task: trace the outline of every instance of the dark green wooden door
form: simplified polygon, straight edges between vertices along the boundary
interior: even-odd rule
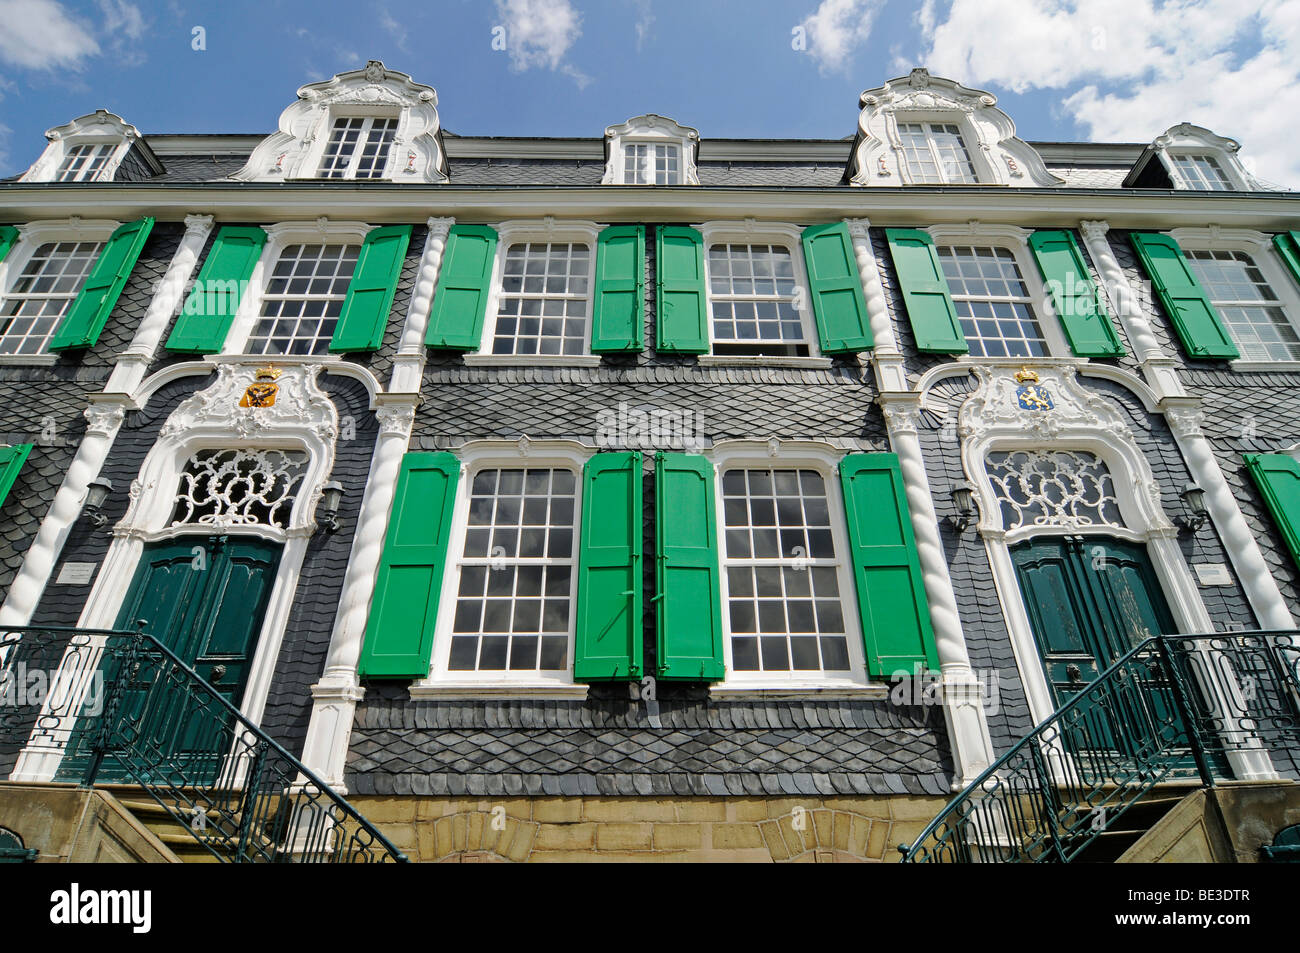
[[[279,545],[260,539],[193,536],[147,545],[118,617],[116,628],[132,629],[141,621],[144,629],[173,651],[238,709],[280,556]],[[127,681],[114,734],[121,741],[112,746],[98,777],[104,781],[130,781],[127,759],[136,772],[165,773],[198,784],[215,778],[231,740],[230,725],[210,698],[193,690],[160,658],[149,656],[127,673],[111,659],[104,664],[106,686],[119,675]],[[77,778],[86,767],[88,731],[79,726],[59,774]]]

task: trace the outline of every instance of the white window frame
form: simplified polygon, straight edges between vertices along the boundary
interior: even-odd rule
[[[802,227],[792,224],[777,224],[715,220],[693,226],[702,234],[708,330],[710,353],[698,357],[699,364],[829,367],[833,360],[821,352],[819,336],[813,312],[802,239]],[[716,354],[713,350],[713,298],[708,249],[715,244],[766,244],[784,246],[792,256],[796,291],[795,302],[808,352],[806,356]]]
[[[463,355],[467,366],[485,366],[505,364],[520,364],[534,366],[599,366],[603,358],[591,352],[594,317],[596,260],[598,251],[598,238],[603,226],[591,221],[511,220],[495,225],[498,237],[483,325],[484,329],[478,352]],[[493,354],[492,350],[500,302],[503,295],[503,275],[506,256],[510,245],[543,242],[588,244],[590,251],[589,259],[587,324],[582,355]]]
[[[268,238],[249,279],[246,292],[242,297],[221,353],[229,355],[244,355],[246,346],[259,318],[267,287],[275,265],[286,247],[296,244],[349,244],[362,245],[371,226],[362,222],[335,222],[321,219],[314,223],[296,222],[278,223],[265,228]],[[300,355],[256,354],[249,358],[276,362],[321,360],[325,355]]]
[[[1194,191],[1208,192],[1221,191],[1233,191],[1237,186],[1229,169],[1216,153],[1209,150],[1193,150],[1189,149],[1167,152],[1169,171],[1178,188]],[[1192,183],[1185,171],[1178,164],[1178,159],[1206,159],[1214,163],[1225,180],[1225,189],[1206,189]]]
[[[1027,243],[1032,231],[1016,226],[969,223],[965,225],[939,225],[926,228],[937,246],[962,246],[1003,248],[1013,254],[1047,346],[1047,358],[1068,358],[1080,361],[1088,360],[1074,355],[1066,338],[1062,324]],[[1033,361],[1044,359],[1033,357],[980,357],[962,354],[962,360],[996,362]]]
[[[48,243],[67,242],[91,242],[106,243],[121,223],[111,220],[69,218],[61,220],[43,220],[18,226],[19,237],[0,265],[0,305],[11,297],[14,284],[21,275],[37,249]],[[57,353],[45,351],[38,354],[0,354],[0,365],[52,365],[60,359]]]
[[[623,155],[622,176],[622,184],[645,186],[684,185],[685,181],[684,169],[685,157],[681,146],[675,141],[648,139],[627,139],[622,142]],[[627,161],[631,150],[637,146],[652,150],[660,146],[677,149],[678,181],[657,182],[657,156],[648,152],[648,167],[644,170],[649,181],[644,182],[628,181]]]
[[[517,441],[471,440],[455,451],[460,465],[445,567],[443,573],[429,676],[411,684],[411,696],[503,694],[517,699],[535,693],[549,697],[586,697],[587,685],[573,680],[575,658],[583,501],[583,476],[585,463],[596,451],[575,441],[561,440],[531,441],[524,437]],[[568,640],[565,671],[523,671],[449,672],[448,665],[466,534],[472,484],[476,474],[483,469],[527,469],[531,468],[570,469],[576,477]]]
[[[1207,129],[1186,123],[1169,128],[1154,141],[1153,145],[1176,190],[1207,191],[1194,189],[1173,161],[1173,156],[1209,156],[1216,161],[1229,183],[1229,191],[1268,191],[1268,186],[1260,182],[1246,169],[1239,156],[1240,144],[1234,140],[1219,136]]]
[[[901,111],[890,115],[887,129],[898,169],[904,185],[941,187],[956,186],[983,186],[995,184],[1003,184],[989,164],[980,147],[982,141],[965,114],[955,112]],[[953,125],[957,127],[971,161],[975,175],[975,182],[929,182],[916,179],[904,148],[899,124],[919,123],[927,126],[940,125]],[[933,144],[927,127],[927,140]]]
[[[311,179],[323,182],[392,182],[396,177],[399,153],[403,145],[406,122],[406,110],[398,106],[369,107],[353,106],[336,106],[324,110],[305,154],[297,166],[295,179]],[[357,148],[349,162],[349,174],[341,178],[324,177],[321,173],[321,164],[337,119],[397,119],[397,124],[381,177],[357,179],[354,174],[362,143],[358,140]]]
[[[752,691],[814,692],[822,690],[855,692],[874,688],[867,672],[855,573],[848,537],[845,509],[838,468],[847,451],[820,441],[780,441],[775,443],[743,440],[717,441],[707,456],[714,470],[714,476],[720,607],[726,676],[710,688],[713,694],[742,693]],[[825,483],[833,543],[837,556],[837,571],[850,667],[844,674],[815,673],[806,671],[772,672],[738,672],[734,669],[729,604],[728,565],[722,482],[725,471],[732,469],[808,469],[818,471]]]
[[[605,130],[607,155],[606,168],[602,181],[603,185],[623,185],[642,188],[662,188],[699,185],[696,151],[699,140],[698,130],[683,126],[671,119],[653,114],[648,114],[630,119],[625,123],[609,127]],[[672,185],[656,185],[652,183],[627,183],[625,173],[626,145],[676,145],[679,150],[680,181]]]
[[[1172,229],[1168,233],[1184,251],[1236,251],[1248,254],[1259,268],[1287,319],[1295,330],[1300,334],[1300,292],[1295,279],[1279,258],[1268,234],[1248,229],[1238,229],[1185,227]],[[1230,365],[1233,369],[1248,370],[1282,369],[1294,371],[1300,361],[1255,360],[1242,357],[1232,361]],[[1225,328],[1231,337],[1233,331],[1225,323]]]
[[[93,180],[72,180],[84,184],[112,182],[121,163],[135,142],[143,140],[138,130],[118,116],[105,110],[99,110],[93,113],[78,117],[63,125],[51,128],[45,134],[48,142],[40,157],[21,177],[19,181],[57,183],[59,170],[69,152],[79,146],[108,144],[114,147],[107,157],[98,177]],[[146,155],[146,161],[152,165],[157,163],[145,145],[142,150]]]
[[[55,168],[51,181],[56,183],[69,182],[91,182],[112,181],[114,171],[122,156],[118,154],[122,143],[114,140],[95,138],[87,138],[76,141],[64,143],[64,148],[58,164]],[[94,177],[87,177],[85,173],[87,165],[83,164],[76,177],[66,179],[62,178],[64,164],[75,151],[87,147],[106,150],[104,160]]]
[[[389,114],[377,112],[354,113],[334,110],[330,112],[327,123],[317,137],[321,144],[314,168],[316,178],[326,181],[348,181],[379,182],[392,180],[391,168],[398,147],[397,134],[401,124],[400,111]],[[342,176],[326,176],[320,166],[332,139],[335,127],[340,122],[355,119],[363,120],[361,131],[350,154]],[[379,167],[380,175],[360,178],[357,173],[364,146],[377,121],[391,120],[395,123],[393,132],[383,164]]]

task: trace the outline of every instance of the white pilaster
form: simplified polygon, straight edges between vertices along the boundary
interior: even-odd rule
[[[424,340],[449,231],[455,220],[449,217],[431,218],[427,220],[429,232],[413,290],[388,389],[389,393],[419,393],[422,373],[426,350]]]
[[[96,401],[92,397],[92,404],[83,412],[88,422],[85,433],[62,484],[59,488],[0,610],[0,627],[23,626],[29,624],[72,527],[80,515],[89,485],[99,474],[124,417],[124,404],[109,400]],[[120,492],[126,488],[115,488]]]
[[[877,261],[869,237],[869,220],[864,218],[846,219],[863,288],[870,327],[874,341],[871,359],[876,374],[878,387],[881,392],[900,392],[909,390],[903,356],[899,348],[888,307]]]
[[[312,689],[313,708],[303,752],[303,762],[336,790],[344,793],[343,772],[356,703],[364,696],[356,675],[365,632],[371,597],[376,584],[381,552],[402,458],[407,449],[414,421],[416,401],[413,397],[380,396],[376,413],[380,426],[352,548],[341,591],[340,602],[322,678]]]
[[[170,319],[180,306],[189,280],[213,225],[213,215],[188,215],[185,219],[185,233],[177,250],[163,277],[157,285],[147,310],[130,345],[121,355],[105,388],[109,393],[133,393],[145,376],[149,363],[153,360]]]

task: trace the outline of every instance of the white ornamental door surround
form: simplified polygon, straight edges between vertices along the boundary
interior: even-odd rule
[[[239,407],[248,387],[258,381],[257,370],[267,362],[240,357],[216,363],[217,378],[209,387],[186,398],[166,420],[130,489],[130,501],[124,517],[111,529],[113,539],[77,624],[81,628],[113,628],[146,544],[198,533],[252,536],[282,543],[282,553],[251,664],[241,710],[255,724],[261,720],[307,546],[316,529],[315,510],[333,467],[339,420],[335,405],[317,384],[323,364],[275,364],[277,392],[272,406]],[[252,467],[258,490],[256,506],[241,506],[222,496],[229,483],[217,473],[236,461]],[[39,781],[52,779],[62,752],[52,748],[34,750],[30,745],[18,762],[12,779]],[[193,505],[201,497],[208,505]]]
[[[1177,542],[1178,531],[1161,506],[1160,489],[1125,417],[1113,404],[1081,382],[1077,365],[1061,361],[1034,363],[983,363],[966,366],[979,383],[959,409],[958,424],[964,473],[975,488],[979,511],[978,529],[983,538],[1034,723],[1049,717],[1055,706],[1043,671],[1008,547],[1033,535],[1076,535],[1089,530],[1146,545],[1166,599],[1181,632],[1210,632],[1214,627]],[[1004,521],[1004,497],[1022,495],[1015,487],[1025,466],[1077,469],[1070,491],[1059,500],[1023,498],[1006,506],[1013,519]]]

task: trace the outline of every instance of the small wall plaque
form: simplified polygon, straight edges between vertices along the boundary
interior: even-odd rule
[[[1226,565],[1222,564],[1196,564],[1194,568],[1200,585],[1204,587],[1213,586],[1228,586],[1233,584],[1233,579]]]
[[[68,562],[63,564],[56,580],[56,584],[69,585],[87,585],[91,583],[97,567],[96,563]]]

